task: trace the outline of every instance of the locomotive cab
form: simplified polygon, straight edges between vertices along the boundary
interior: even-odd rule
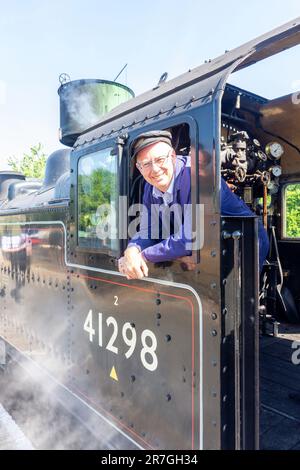
[[[112,109],[85,131],[65,129],[66,143],[76,140],[70,154],[59,165],[59,172],[48,173],[42,188],[23,198],[15,197],[0,209],[1,279],[0,334],[10,355],[35,374],[51,393],[100,440],[102,448],[141,449],[254,449],[259,447],[259,314],[265,325],[281,315],[290,320],[299,321],[298,253],[300,236],[294,222],[300,184],[299,143],[299,95],[293,95],[271,100],[227,83],[230,74],[300,43],[300,22],[299,18],[172,80],[159,83],[157,87]],[[173,146],[178,156],[189,157],[191,166],[191,220],[195,240],[191,256],[162,263],[149,263],[149,276],[139,280],[128,280],[119,272],[117,263],[138,224],[139,206],[143,198],[144,182],[132,162],[132,144],[142,131],[171,130]],[[253,216],[223,216],[221,212],[221,191],[222,177],[252,211]],[[260,275],[259,270],[258,224],[260,219],[268,232],[271,250]]]

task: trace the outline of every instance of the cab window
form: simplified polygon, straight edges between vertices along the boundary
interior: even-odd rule
[[[117,223],[118,199],[119,194],[118,189],[118,160],[112,148],[107,148],[81,157],[78,164],[78,246],[83,248],[96,249],[103,251],[116,251],[119,247]]]
[[[285,206],[285,213],[284,236],[287,238],[300,238],[300,182],[295,184],[290,184],[286,186],[284,196]]]

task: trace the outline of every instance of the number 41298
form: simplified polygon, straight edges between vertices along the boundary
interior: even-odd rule
[[[115,354],[119,353],[118,347],[114,345],[119,333],[119,326],[117,321],[113,316],[109,316],[104,323],[103,313],[98,313],[98,343],[99,347],[103,347]],[[152,371],[156,370],[158,365],[158,361],[156,353],[157,341],[155,334],[150,329],[144,329],[140,335],[141,347],[140,356],[142,364],[147,370]],[[134,353],[137,343],[137,333],[135,328],[128,322],[125,322],[122,327],[122,338],[128,349],[124,354],[127,359]],[[94,324],[93,311],[90,309],[84,323],[83,329],[88,333],[90,342],[93,342],[96,331],[93,325]],[[103,344],[103,326],[108,328],[112,327],[112,333],[105,347]]]

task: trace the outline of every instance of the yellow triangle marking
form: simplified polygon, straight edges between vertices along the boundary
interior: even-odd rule
[[[110,377],[115,380],[118,381],[118,377],[114,366],[113,366],[110,373]]]

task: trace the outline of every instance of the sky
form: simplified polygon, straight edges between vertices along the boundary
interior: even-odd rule
[[[58,139],[59,117],[58,78],[61,73],[68,73],[72,80],[83,78],[97,78],[113,80],[124,65],[129,64],[118,80],[128,86],[138,95],[156,85],[162,73],[168,72],[168,79],[173,78],[201,64],[207,59],[216,57],[288,21],[300,16],[300,0],[252,0],[248,2],[233,0],[129,0],[125,1],[89,0],[0,0],[0,170],[7,169],[7,156],[21,157],[31,146],[42,142],[45,153],[49,154],[62,146]],[[230,82],[268,98],[284,95],[300,89],[300,46],[230,76]]]

